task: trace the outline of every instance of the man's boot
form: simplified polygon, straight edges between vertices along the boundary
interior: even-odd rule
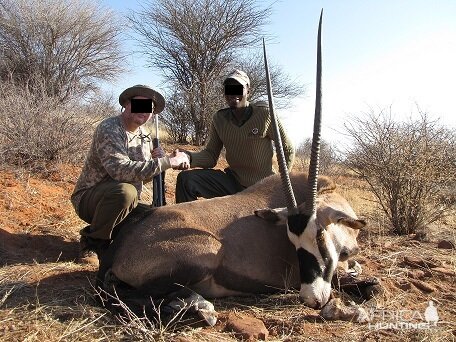
[[[110,246],[111,240],[96,239],[91,237],[87,236],[91,232],[90,225],[79,231],[81,236],[80,241],[80,247],[78,259],[78,263],[98,265],[101,258],[102,253]]]
[[[88,264],[97,265],[98,267],[99,262],[98,257],[96,253],[96,245],[94,245],[90,238],[89,238],[85,236],[81,236],[80,241],[80,246],[78,258],[78,262],[84,264]]]

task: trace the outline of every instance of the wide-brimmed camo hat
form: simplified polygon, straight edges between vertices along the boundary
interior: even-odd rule
[[[135,96],[141,96],[152,99],[154,106],[154,113],[158,114],[158,113],[162,112],[165,106],[165,100],[163,96],[158,92],[146,85],[136,85],[126,89],[120,94],[119,98],[119,102],[122,107],[125,107],[125,103]]]

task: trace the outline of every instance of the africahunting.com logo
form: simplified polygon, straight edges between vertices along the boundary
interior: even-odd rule
[[[423,314],[417,310],[410,310],[404,309],[398,310],[372,309],[367,312],[369,319],[368,328],[374,330],[383,330],[389,329],[398,330],[421,329],[421,330],[430,329],[437,326],[437,324],[439,317],[437,309],[434,305],[433,301],[429,301],[428,306]]]

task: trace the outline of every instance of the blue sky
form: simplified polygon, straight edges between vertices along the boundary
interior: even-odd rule
[[[323,32],[323,138],[335,144],[344,139],[340,132],[348,116],[358,116],[372,109],[376,111],[392,106],[392,111],[397,119],[417,118],[417,106],[434,118],[439,118],[443,124],[456,128],[455,98],[456,63],[456,0],[335,0],[321,1],[299,0],[280,0],[273,3],[273,13],[266,31],[275,37],[267,45],[269,61],[282,66],[284,71],[307,86],[306,94],[301,98],[294,100],[291,107],[280,111],[279,115],[294,141],[298,143],[311,135],[314,102],[316,38],[318,19],[321,8],[324,8]],[[160,88],[160,79],[157,73],[145,67],[146,62],[139,55],[133,55],[127,60],[131,71],[114,83],[107,85],[106,89],[116,96],[125,88],[133,84],[143,83]],[[104,5],[124,14],[139,5],[135,1],[103,0]]]

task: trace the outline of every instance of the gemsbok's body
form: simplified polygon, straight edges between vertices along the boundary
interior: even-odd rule
[[[209,298],[274,292],[287,288],[300,288],[300,298],[309,307],[320,308],[330,299],[331,279],[338,262],[346,260],[358,252],[356,237],[365,223],[357,218],[353,210],[344,198],[335,192],[335,185],[330,179],[322,177],[318,178],[318,151],[319,137],[315,138],[315,132],[308,178],[306,174],[279,175],[272,176],[235,195],[156,208],[152,213],[141,220],[123,228],[101,260],[98,282],[109,293],[117,283],[125,283],[142,294],[157,299],[174,294],[179,297],[190,291]],[[317,67],[317,89],[316,122],[320,122],[319,87],[318,79],[321,75],[321,62],[318,58]],[[284,191],[281,179],[290,178],[294,190]],[[273,115],[273,104],[270,97],[270,109]],[[211,324],[215,323],[215,319],[205,319]],[[296,198],[289,199],[290,191]],[[266,63],[267,78],[269,83],[269,75]],[[283,162],[279,164],[283,172]],[[285,207],[289,209],[269,209]],[[320,42],[318,50],[320,56]]]

